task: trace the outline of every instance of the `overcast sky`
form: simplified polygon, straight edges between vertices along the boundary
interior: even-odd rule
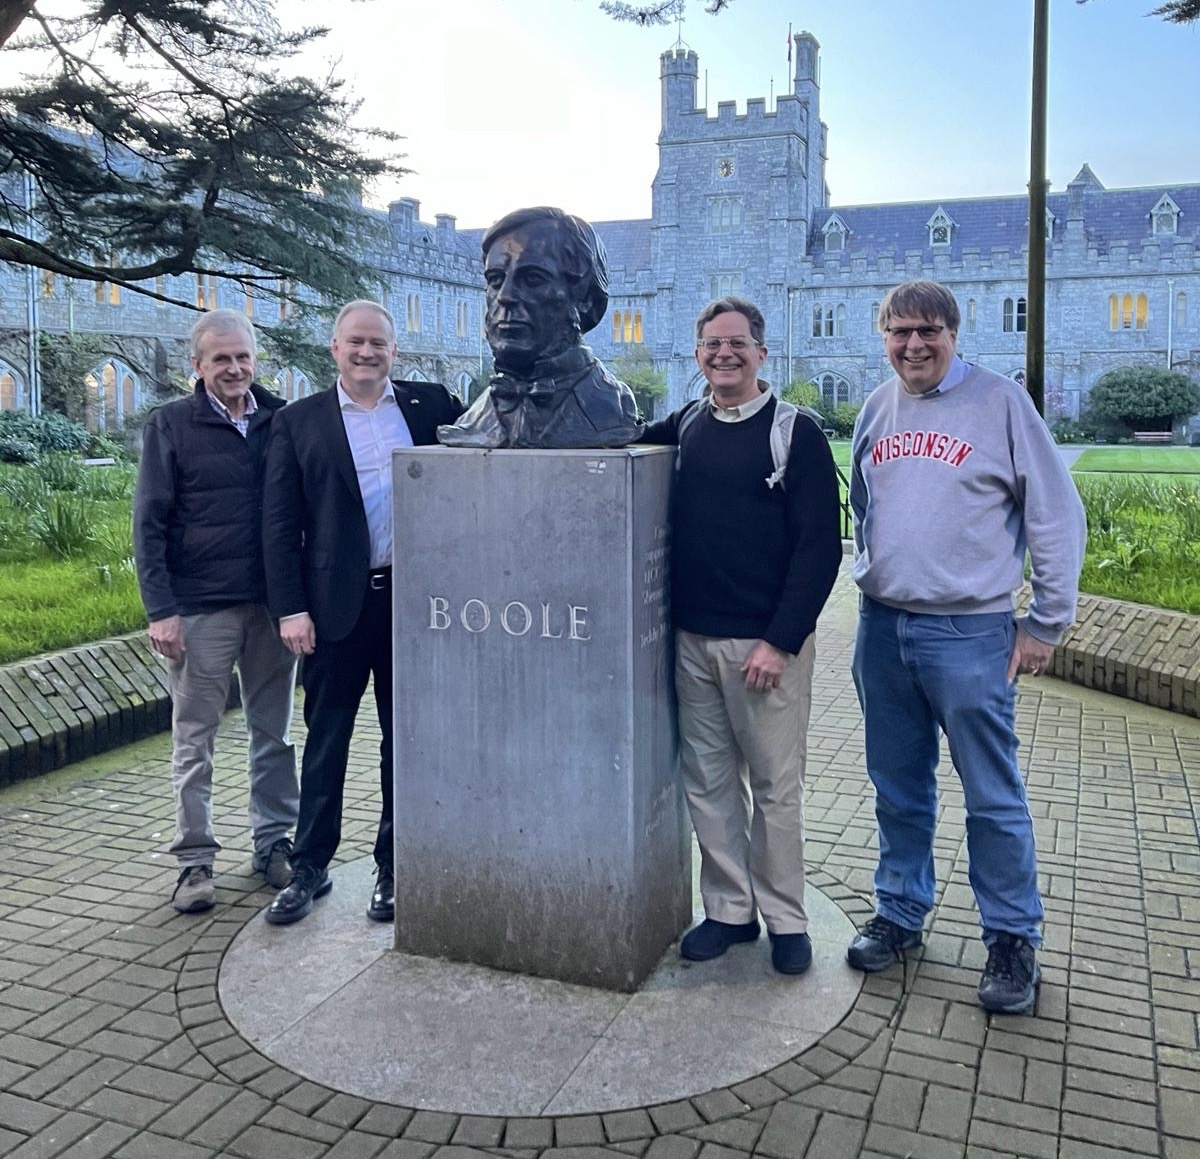
[[[713,17],[695,0],[682,27],[647,29],[611,21],[589,0],[280,0],[285,17],[333,27],[311,69],[333,64],[363,101],[362,122],[398,131],[411,175],[368,192],[376,205],[403,195],[419,199],[422,219],[453,213],[460,228],[483,226],[520,204],[554,204],[593,220],[648,217],[660,119],[659,55],[679,37],[700,56],[699,101],[715,116],[717,101],[776,96],[792,89],[787,53],[788,26],[812,33],[821,45],[821,117],[830,126],[827,177],[834,205],[1022,193],[1028,179],[1032,0],[932,0],[908,6],[889,0],[842,0],[837,4],[778,0],[736,0],[724,15]],[[1200,182],[1200,26],[1175,26],[1147,14],[1157,0],[1050,0],[1048,172],[1053,188],[1061,190],[1085,161],[1109,187]]]

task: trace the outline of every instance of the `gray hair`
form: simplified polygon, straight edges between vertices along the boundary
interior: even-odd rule
[[[878,317],[878,326],[881,333],[885,333],[892,317],[897,316],[919,317],[930,323],[936,323],[940,318],[950,331],[957,332],[961,318],[959,307],[953,295],[947,287],[934,281],[918,280],[900,284],[888,291],[880,305]]]
[[[204,313],[190,330],[190,352],[192,359],[198,359],[200,355],[200,343],[203,337],[210,333],[227,333],[233,331],[241,331],[248,339],[252,353],[257,354],[256,334],[252,325],[244,314],[227,308],[220,308]]]
[[[334,321],[332,337],[336,338],[339,326],[348,314],[359,309],[366,309],[376,313],[385,319],[389,327],[393,341],[395,341],[396,331],[395,322],[392,315],[383,305],[368,299],[358,299],[349,302],[342,306]]]

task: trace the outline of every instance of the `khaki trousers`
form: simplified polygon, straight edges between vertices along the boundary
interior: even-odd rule
[[[236,664],[249,743],[249,821],[256,853],[264,853],[294,826],[298,812],[299,788],[294,749],[289,736],[293,706],[296,659],[281,643],[276,625],[263,604],[244,604],[213,612],[183,616],[184,656],[168,663],[168,684],[172,699],[172,781],[176,802],[176,834],[170,848],[181,866],[211,864],[221,847],[213,831],[212,786],[214,740],[225,709]]]
[[[706,917],[733,924],[749,923],[760,912],[770,932],[780,934],[805,932],[804,881],[803,788],[815,647],[811,634],[787,665],[779,687],[767,692],[748,690],[740,667],[758,640],[710,638],[681,630],[676,632],[676,675],[682,776],[690,814],[701,852],[701,891]]]

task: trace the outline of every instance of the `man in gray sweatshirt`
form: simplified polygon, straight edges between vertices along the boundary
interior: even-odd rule
[[[863,595],[852,671],[865,717],[866,762],[875,789],[880,855],[875,877],[876,913],[850,944],[849,964],[867,972],[882,970],[921,942],[923,923],[933,904],[939,731],[944,732],[964,791],[969,869],[988,957],[979,986],[979,1002],[991,1012],[1026,1013],[1033,1009],[1039,977],[1036,955],[1043,916],[1031,819],[1018,762],[1014,716],[1016,677],[1044,673],[1062,634],[1073,620],[1087,527],[1078,493],[1027,393],[1013,381],[960,359],[955,350],[960,313],[951,291],[935,282],[908,282],[891,290],[880,306],[879,325],[895,375],[872,392],[858,417],[853,440],[850,498],[855,520],[855,580]],[[1027,617],[1015,619],[1013,592],[1020,586],[1027,552],[1032,560],[1032,598]]]

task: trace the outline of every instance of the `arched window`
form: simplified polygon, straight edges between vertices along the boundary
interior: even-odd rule
[[[274,382],[277,392],[282,398],[293,401],[306,396],[312,393],[311,383],[307,375],[300,369],[291,367],[277,373],[274,377]]]
[[[972,298],[967,300],[965,319],[965,328],[968,333],[973,333],[976,331],[977,311],[976,300]]]
[[[623,312],[615,309],[612,313],[612,343],[618,344],[622,341],[623,325]]]
[[[421,329],[421,302],[420,295],[416,293],[409,293],[406,300],[406,330],[411,333],[419,333]]]
[[[0,360],[0,410],[18,410],[18,400],[20,392],[21,380],[13,369],[6,363]]]
[[[1182,330],[1186,327],[1187,321],[1187,297],[1185,292],[1180,292],[1176,294],[1174,306],[1175,313],[1174,324],[1175,329]]]
[[[468,401],[471,384],[471,376],[464,371],[459,373],[454,380],[454,391],[463,402]]]
[[[870,314],[870,327],[872,332],[879,333],[879,315],[880,301],[875,301],[871,303]]]
[[[1135,328],[1139,330],[1143,330],[1147,328],[1148,322],[1148,300],[1147,295],[1143,293],[1136,294]]]
[[[831,406],[849,402],[849,383],[843,376],[832,373],[825,373],[817,377],[816,384],[820,389],[823,401]]]
[[[1003,302],[1002,325],[1003,333],[1022,333],[1026,331],[1027,313],[1027,301],[1024,297],[1015,299],[1005,298]]]
[[[835,335],[842,338],[845,334],[846,312],[846,308],[844,304],[839,304],[836,306],[835,321]]]
[[[92,432],[116,429],[137,410],[140,394],[138,379],[131,369],[116,359],[110,359],[95,368],[84,378],[85,394],[85,426]]]

